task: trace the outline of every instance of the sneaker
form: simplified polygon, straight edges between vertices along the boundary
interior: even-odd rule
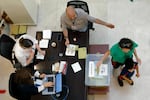
[[[123,86],[123,82],[118,76],[118,83],[122,88]]]
[[[128,84],[133,85],[134,85],[134,81],[131,79],[129,79],[133,82]]]

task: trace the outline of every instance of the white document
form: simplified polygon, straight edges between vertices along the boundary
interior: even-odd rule
[[[37,78],[35,82],[34,80],[34,84],[37,85],[42,85],[43,84],[43,80],[38,79]]]
[[[51,39],[51,37],[52,33],[51,30],[43,30],[43,39]]]
[[[79,62],[77,62],[71,65],[75,74],[77,72],[83,69],[81,67],[79,63]]]
[[[39,41],[39,47],[42,48],[48,48],[48,46],[49,40],[43,39]]]
[[[93,61],[90,61],[89,64],[89,72],[88,76],[90,77],[94,77],[95,75],[95,65]]]
[[[99,75],[106,76],[108,75],[108,64],[101,64],[100,68]]]
[[[40,54],[42,53],[37,52],[36,59],[40,59],[43,60],[44,59],[44,55]]]
[[[66,49],[65,55],[68,56],[75,56],[76,49],[76,45],[70,44],[69,44]]]
[[[59,72],[62,72],[66,70],[67,65],[65,64],[67,64],[66,61],[60,61],[60,67]]]

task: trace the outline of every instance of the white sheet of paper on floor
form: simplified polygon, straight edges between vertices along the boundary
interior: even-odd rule
[[[81,71],[82,69],[79,63],[80,62],[77,62],[71,65],[73,69],[74,73]]]
[[[65,75],[67,70],[67,62],[65,61],[60,61],[60,67],[59,72],[63,72],[61,73]]]

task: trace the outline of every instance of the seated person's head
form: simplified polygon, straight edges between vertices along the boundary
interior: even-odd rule
[[[76,14],[75,10],[73,6],[68,6],[66,9],[66,14],[69,19],[74,20],[76,18]]]
[[[30,84],[28,85],[33,84],[33,82],[31,74],[27,69],[19,69],[21,70],[17,70],[15,75],[15,79],[14,77],[15,81],[14,79],[15,83],[20,84]]]
[[[20,46],[25,49],[28,48],[32,48],[33,44],[34,43],[30,40],[28,39],[24,39],[23,36],[19,41]]]
[[[121,49],[125,52],[127,52],[131,50],[133,46],[133,44],[132,40],[131,40],[127,38],[123,38],[119,41],[119,45]]]

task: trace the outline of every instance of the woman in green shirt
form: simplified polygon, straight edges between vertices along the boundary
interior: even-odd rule
[[[99,60],[97,64],[97,66],[100,66],[103,62],[103,60],[104,62],[106,58],[107,59],[110,54],[112,57],[112,64],[114,68],[118,68],[119,66],[123,65],[126,59],[128,58],[132,58],[134,53],[136,60],[140,65],[141,63],[141,61],[137,54],[136,49],[135,49],[138,45],[133,41],[127,38],[122,38],[119,42],[112,46],[111,49],[106,52],[102,58],[102,59]]]

